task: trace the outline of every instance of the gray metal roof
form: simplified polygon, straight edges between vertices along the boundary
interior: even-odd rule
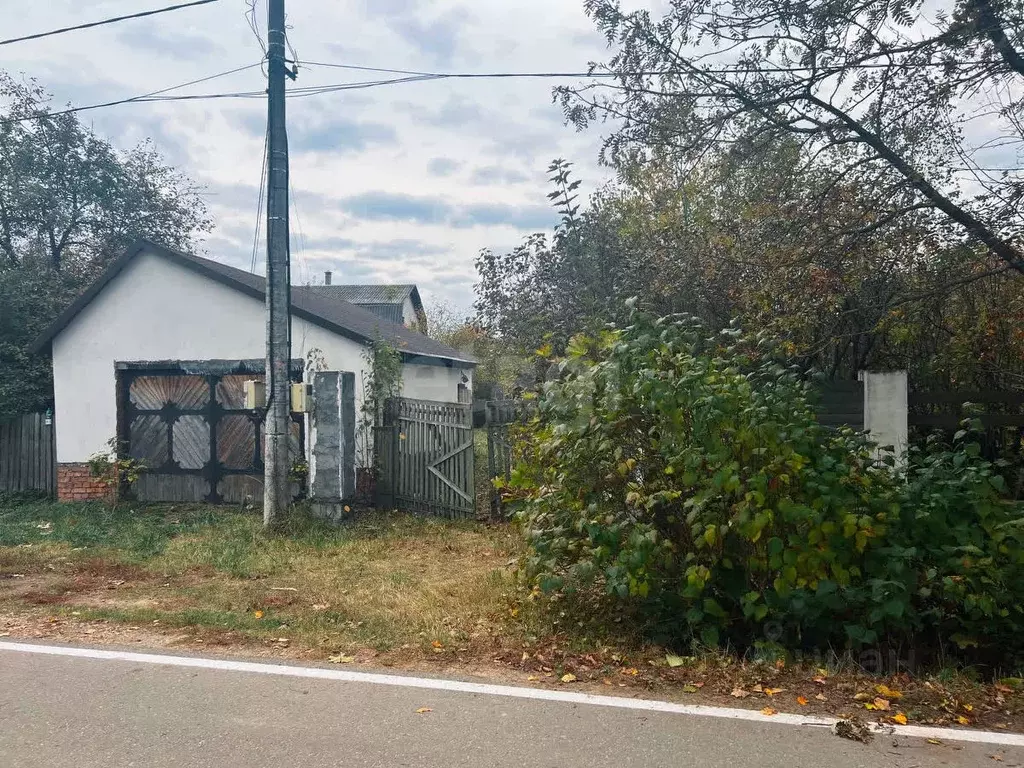
[[[412,284],[396,284],[392,285],[376,284],[333,284],[320,286],[311,286],[310,290],[325,297],[341,299],[358,305],[371,304],[400,304],[416,290],[416,286]]]
[[[343,300],[325,297],[311,287],[292,287],[292,314],[346,337],[362,342],[383,338],[391,340],[411,363],[419,356],[475,365],[475,361],[456,350],[397,323],[390,322],[363,308]],[[254,297],[265,300],[265,278],[215,261],[171,249],[147,240],[141,239],[114,261],[107,268],[71,306],[67,309],[33,342],[32,351],[40,351],[73,320],[76,315],[139,253],[148,252],[161,256]]]

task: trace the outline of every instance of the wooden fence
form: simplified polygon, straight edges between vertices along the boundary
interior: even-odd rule
[[[0,422],[0,492],[42,491],[52,496],[56,491],[56,471],[53,421],[40,412],[21,416],[5,422]]]
[[[912,438],[922,438],[932,431],[939,430],[950,435],[959,429],[963,419],[969,417],[979,419],[984,430],[980,441],[983,455],[990,459],[1005,459],[1017,463],[1024,460],[1024,391],[968,391],[908,392],[908,425]]]

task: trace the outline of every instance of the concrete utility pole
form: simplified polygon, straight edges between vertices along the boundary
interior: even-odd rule
[[[288,203],[289,169],[286,127],[285,85],[288,72],[285,57],[285,17],[284,0],[268,0],[268,158],[266,307],[267,311],[267,388],[268,406],[265,424],[265,456],[264,523],[265,528],[274,527],[288,508],[290,500],[288,476],[290,472],[289,440],[290,424],[290,273]]]

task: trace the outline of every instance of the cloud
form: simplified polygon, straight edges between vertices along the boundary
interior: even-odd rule
[[[454,204],[442,198],[383,192],[371,192],[349,197],[340,202],[342,210],[360,219],[372,221],[399,221],[433,225],[447,225],[457,228],[470,228],[478,226],[507,226],[531,230],[551,228],[557,221],[557,214],[546,205],[516,205],[500,203],[482,203],[463,205]]]
[[[461,162],[450,158],[442,157],[436,157],[431,159],[428,165],[428,173],[433,176],[442,177],[446,177],[451,175],[457,171],[462,166]]]
[[[153,22],[140,22],[124,28],[118,35],[119,41],[130,48],[134,48],[147,53],[161,55],[172,60],[189,60],[198,57],[216,56],[223,53],[223,47],[209,37],[182,31],[172,31],[168,28]]]
[[[440,224],[446,222],[451,215],[451,207],[441,199],[397,193],[377,192],[367,192],[362,194],[352,196],[343,201],[342,208],[348,213],[359,218],[371,221],[404,221],[422,224]]]
[[[425,4],[411,0],[379,0],[370,5],[370,16],[384,21],[385,25],[408,46],[431,62],[439,64],[448,64],[466,48],[465,41],[471,38],[466,32],[475,17],[465,9],[449,9],[437,14],[427,15],[422,12]]]
[[[458,227],[489,226],[507,226],[534,231],[550,229],[558,222],[558,214],[546,205],[513,206],[505,204],[477,204],[464,207],[454,218],[452,224]]]
[[[495,165],[490,165],[475,169],[470,178],[471,183],[481,185],[504,184],[517,184],[529,181],[528,176],[516,170],[505,168]]]
[[[394,127],[385,123],[356,121],[343,118],[328,120],[314,126],[304,121],[292,126],[289,132],[289,144],[291,149],[298,151],[304,150],[321,152],[338,151],[361,151],[373,146],[398,144],[398,136]]]

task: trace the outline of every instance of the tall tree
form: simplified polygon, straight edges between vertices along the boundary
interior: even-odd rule
[[[119,254],[136,238],[143,235],[178,248],[193,249],[200,234],[212,228],[203,201],[189,179],[165,163],[148,142],[122,153],[82,124],[75,114],[52,110],[48,94],[34,81],[20,81],[0,72],[0,332],[0,418],[44,407],[53,394],[49,360],[26,351],[34,337],[83,289],[109,259]]]
[[[873,196],[857,221],[848,222],[845,233],[852,237],[882,229],[909,216],[931,216],[946,235],[980,245],[1009,268],[1024,272],[1019,204],[1024,184],[1013,159],[1024,143],[1024,55],[1024,7],[1000,0],[946,0],[937,4],[914,0],[837,0],[796,3],[773,0],[672,0],[660,20],[647,11],[625,11],[617,0],[585,0],[586,10],[617,51],[603,68],[617,76],[613,84],[558,89],[568,116],[580,126],[612,116],[622,126],[606,141],[605,158],[618,164],[638,153],[666,147],[695,163],[714,148],[743,141],[755,144],[788,136],[799,143],[808,166],[828,168],[833,185],[853,182]]]

